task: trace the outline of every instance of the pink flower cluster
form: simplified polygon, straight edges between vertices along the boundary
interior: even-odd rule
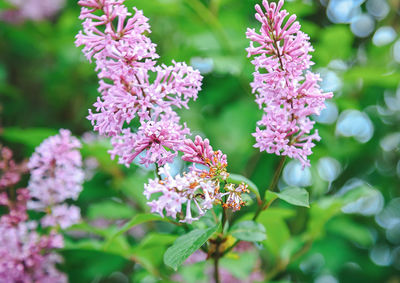
[[[21,181],[21,176],[27,172],[26,162],[19,164],[13,160],[13,153],[9,148],[0,146],[0,206],[4,206],[8,208],[8,213],[1,216],[1,222],[4,224],[13,225],[27,220],[26,205],[26,201],[30,198],[29,193],[26,189],[22,188],[17,189],[15,197],[11,199],[9,195],[14,194],[14,189],[11,193],[8,189],[17,185]]]
[[[78,207],[65,205],[64,202],[68,199],[76,200],[81,192],[84,178],[84,173],[82,169],[82,159],[78,148],[82,147],[79,140],[72,136],[69,130],[61,129],[59,134],[51,137],[45,140],[37,147],[35,152],[31,157],[28,164],[31,173],[31,177],[29,181],[28,189],[33,200],[28,203],[28,208],[43,211],[48,213],[42,220],[42,227],[60,225],[61,228],[65,228],[80,221],[80,211]]]
[[[170,173],[170,169],[168,164],[160,168],[158,172],[161,179],[157,178],[148,182],[145,186],[144,194],[149,200],[153,194],[157,195],[161,194],[157,199],[147,203],[151,208],[151,212],[155,212],[164,217],[164,210],[166,215],[175,218],[179,218],[180,222],[191,223],[197,220],[216,204],[223,204],[224,207],[231,208],[235,211],[238,210],[245,204],[240,195],[244,192],[248,192],[247,187],[245,184],[235,185],[230,183],[223,186],[223,190],[220,190],[222,180],[225,184],[228,174],[226,170],[227,164],[226,156],[220,151],[213,151],[207,139],[203,140],[197,135],[194,142],[188,138],[180,148],[184,155],[181,159],[194,163],[189,172],[173,177]],[[184,214],[183,205],[187,206]],[[198,163],[202,168],[195,167]],[[191,210],[195,210],[194,215]]]
[[[8,212],[0,216],[0,282],[21,282],[25,283],[38,282],[51,282],[60,283],[67,282],[66,276],[58,271],[55,265],[61,262],[61,257],[50,251],[64,246],[62,236],[51,232],[50,235],[41,235],[35,231],[37,224],[33,221],[28,221],[27,208],[27,201],[30,199],[29,190],[22,188],[15,190],[14,188],[21,179],[21,175],[27,172],[25,164],[16,164],[12,159],[12,151],[4,147],[1,149],[0,168],[0,205],[6,207]]]
[[[281,9],[285,1],[280,0],[278,4],[263,0],[264,11],[259,5],[255,6],[256,12],[255,17],[262,24],[258,33],[253,29],[248,29],[246,35],[251,40],[249,49],[247,47],[248,56],[255,56],[252,62],[255,66],[254,81],[250,84],[256,96],[256,102],[265,111],[254,134],[256,141],[255,148],[279,155],[285,155],[299,160],[305,166],[310,166],[308,156],[312,153],[311,149],[316,145],[312,142],[320,140],[317,130],[311,134],[314,123],[309,116],[314,114],[318,116],[323,108],[325,99],[332,97],[332,93],[323,93],[318,84],[321,80],[318,74],[308,71],[313,63],[309,52],[313,51],[308,35],[300,31],[300,24],[296,21],[296,16],[292,15],[287,20],[288,12]]]
[[[171,161],[177,154],[180,144],[190,132],[186,125],[179,125],[180,119],[174,109],[183,107],[188,108],[188,103],[191,99],[195,100],[200,89],[202,77],[199,72],[183,63],[172,62],[171,66],[157,65],[155,60],[159,57],[155,49],[156,45],[145,35],[151,32],[148,20],[143,13],[135,8],[133,16],[123,4],[124,0],[81,0],[77,3],[82,6],[80,19],[84,20],[83,29],[76,37],[76,46],[83,46],[83,52],[90,61],[94,58],[100,81],[99,91],[101,95],[94,104],[95,112],[89,111],[88,119],[92,122],[94,129],[102,135],[111,136],[113,148],[110,152],[113,158],[119,155],[119,162],[128,166],[140,153],[145,152],[140,159],[140,163],[147,165],[155,163],[161,166]],[[131,121],[137,117],[141,126],[134,130]]]
[[[62,261],[62,258],[56,254],[49,251],[51,250],[63,247],[62,235],[53,234],[46,236],[41,236],[35,231],[36,225],[34,222],[21,222],[14,226],[10,226],[0,221],[0,282],[18,282],[29,283],[33,282],[54,283],[59,283],[68,282],[65,274],[61,273],[56,269],[56,265]]]
[[[30,20],[37,21],[52,17],[54,15],[61,9],[65,6],[65,0],[6,0],[9,4],[13,6],[14,9],[8,10],[1,14],[2,19],[8,22],[20,22],[24,20]]]

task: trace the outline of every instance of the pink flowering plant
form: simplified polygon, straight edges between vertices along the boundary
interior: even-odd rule
[[[152,40],[150,21],[130,0],[78,0],[73,9],[80,9],[80,16],[74,15],[74,22],[79,29],[75,35],[75,46],[64,54],[65,66],[78,51],[81,68],[87,68],[97,84],[97,91],[90,94],[85,84],[88,77],[82,77],[78,90],[93,99],[85,121],[92,130],[76,137],[67,128],[45,133],[21,135],[15,140],[31,146],[30,158],[23,161],[6,146],[0,146],[0,282],[155,282],[269,282],[278,278],[296,281],[296,277],[281,277],[308,253],[316,241],[324,236],[326,223],[335,216],[350,210],[347,204],[357,202],[374,191],[363,183],[358,191],[345,186],[333,196],[325,197],[336,177],[326,176],[329,188],[318,196],[309,194],[308,183],[287,181],[292,175],[312,177],[310,168],[314,162],[312,155],[324,141],[324,132],[317,129],[318,118],[333,97],[333,92],[323,86],[322,76],[314,65],[312,40],[302,27],[295,14],[287,12],[285,1],[258,0],[249,27],[243,26],[242,37],[248,47],[240,49],[248,65],[238,77],[237,85],[244,84],[248,88],[251,99],[243,100],[259,110],[247,121],[239,106],[232,115],[223,117],[231,127],[221,127],[209,116],[200,121],[220,136],[203,134],[187,117],[209,111],[196,105],[203,97],[219,94],[207,92],[207,60],[197,57],[189,63],[165,55]],[[67,1],[27,1],[7,0],[7,9],[0,12],[0,20],[20,26],[24,22],[54,19]],[[204,8],[203,1],[185,0],[188,6],[199,10],[198,16],[213,28],[226,52],[232,52],[227,35],[216,18],[218,1],[210,1],[210,10]],[[239,120],[254,130],[246,134],[254,147],[235,148],[234,134]],[[250,151],[248,161],[236,158],[235,151]],[[301,264],[301,270],[311,269],[320,263],[313,259],[312,263]],[[70,269],[85,269],[84,276],[69,274]],[[302,223],[292,220],[295,214],[305,216]],[[343,234],[357,232],[357,228],[347,226]],[[5,136],[13,138],[12,131],[5,129]],[[100,266],[92,270],[91,259]],[[217,83],[224,84],[222,75]],[[257,180],[253,179],[258,165]],[[196,41],[188,36],[190,44]],[[172,44],[180,39],[171,38]]]
[[[321,80],[319,75],[310,71],[312,47],[306,34],[300,31],[300,24],[282,8],[283,0],[276,4],[263,1],[263,8],[256,4],[256,18],[261,24],[258,34],[254,29],[248,29],[246,35],[251,44],[247,50],[249,57],[254,56],[252,63],[255,67],[254,80],[251,84],[257,102],[264,113],[254,134],[256,141],[254,148],[283,156],[264,198],[250,180],[228,172],[228,157],[219,150],[214,150],[208,139],[197,135],[192,141],[190,130],[176,111],[181,108],[187,108],[190,100],[196,100],[202,84],[201,73],[184,63],[172,61],[170,66],[156,63],[160,57],[148,35],[151,31],[147,18],[136,8],[129,10],[122,1],[104,0],[82,0],[78,2],[82,7],[80,18],[83,22],[83,28],[76,37],[76,46],[83,46],[83,52],[88,60],[94,61],[99,80],[99,96],[88,116],[95,130],[101,135],[111,137],[112,148],[109,152],[112,158],[118,157],[120,163],[129,167],[132,163],[141,164],[147,167],[153,165],[156,177],[145,184],[143,193],[152,214],[140,214],[125,225],[121,233],[144,221],[167,221],[185,229],[188,233],[181,236],[164,254],[164,263],[176,270],[190,254],[200,249],[214,262],[213,281],[220,282],[219,262],[242,241],[259,242],[266,239],[264,226],[257,222],[258,217],[277,197],[295,205],[308,206],[308,193],[304,189],[294,188],[280,194],[274,193],[286,156],[300,160],[303,166],[311,166],[308,158],[316,141],[321,140],[317,132],[311,133],[314,123],[309,116],[319,114],[324,107],[324,100],[332,97],[332,93],[323,93],[318,84]],[[247,220],[236,220],[237,212],[250,203],[258,207],[254,215]],[[189,164],[183,172],[172,172],[170,164],[177,158]],[[212,216],[203,229],[195,228],[195,222]],[[115,240],[115,235],[107,244]]]

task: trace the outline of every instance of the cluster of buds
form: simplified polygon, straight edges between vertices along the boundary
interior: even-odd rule
[[[226,184],[224,189],[225,191],[226,192],[221,195],[221,197],[227,196],[227,198],[223,205],[224,208],[230,208],[234,211],[240,210],[242,206],[246,205],[245,204],[245,203],[242,199],[241,194],[243,193],[247,193],[251,192],[248,189],[248,185],[243,183],[236,186],[235,184],[229,183],[230,184]]]
[[[241,194],[249,192],[245,184],[236,185],[226,182],[228,176],[226,156],[220,150],[214,151],[210,145],[208,139],[203,139],[197,135],[194,142],[191,140],[186,140],[180,150],[183,152],[183,160],[193,163],[188,172],[173,177],[170,173],[170,169],[168,165],[160,168],[158,172],[160,177],[150,181],[145,186],[144,194],[149,199],[155,194],[161,193],[160,197],[148,203],[152,211],[164,216],[164,210],[166,215],[175,218],[180,217],[180,222],[191,223],[197,220],[215,205],[221,204],[225,208],[230,208],[235,211],[240,209],[245,203],[242,198]],[[186,205],[186,213],[184,214],[183,205]],[[194,214],[191,210],[195,210]]]

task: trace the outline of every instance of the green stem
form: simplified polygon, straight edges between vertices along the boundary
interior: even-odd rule
[[[222,222],[221,220],[222,224],[221,226],[222,228],[222,235],[224,232],[224,230],[227,219],[227,212],[225,208],[223,208],[222,217]]]
[[[217,257],[214,257],[214,279],[215,283],[220,283],[219,272],[219,257],[215,256]]]
[[[273,179],[269,187],[270,190],[273,191],[276,189],[278,182],[284,166],[287,156],[285,155],[286,156],[282,156],[279,163],[274,175]]]
[[[155,173],[159,180],[162,180],[161,175],[159,173],[159,167],[158,163],[155,163],[155,168],[156,166]]]
[[[273,178],[269,187],[267,190],[274,191],[277,186],[278,182],[284,166],[287,156],[282,156],[279,163],[277,168],[274,174]],[[267,202],[265,199],[265,195],[262,202],[262,203],[258,208],[253,218],[253,220],[256,220],[261,212],[266,208]]]
[[[279,163],[277,168],[274,174],[274,176],[270,185],[269,188],[271,191],[275,190],[275,189],[277,185],[286,160],[286,156],[282,156]],[[265,201],[265,195],[264,197],[261,204],[259,205],[257,210],[253,218],[254,222],[258,217],[262,211],[266,209],[272,204],[273,200],[269,202]],[[231,251],[240,241],[241,240],[236,240],[234,244],[227,249],[225,250],[221,256],[222,257]]]

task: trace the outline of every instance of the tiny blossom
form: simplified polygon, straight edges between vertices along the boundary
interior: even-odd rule
[[[196,136],[194,142],[190,139],[186,139],[180,148],[180,151],[183,152],[182,160],[194,163],[195,164],[200,164],[205,165],[209,167],[209,172],[200,169],[200,170],[193,166],[192,169],[200,172],[202,177],[209,176],[207,177],[211,178],[219,174],[224,180],[229,176],[226,171],[227,163],[227,157],[220,150],[216,151],[213,150],[208,139],[203,140],[200,136]]]
[[[8,213],[1,216],[2,223],[6,223],[9,225],[14,225],[27,220],[26,205],[27,200],[30,199],[29,192],[27,189],[23,188],[16,189],[15,192],[13,187],[17,185],[21,179],[21,175],[27,172],[26,161],[18,164],[12,159],[13,155],[12,151],[6,147],[1,147],[0,156],[0,206],[4,206],[8,208]],[[14,198],[10,197],[7,192],[10,188],[16,193]]]
[[[284,1],[280,0],[278,4],[262,0],[265,11],[258,5],[254,6],[257,12],[255,17],[262,25],[258,34],[254,29],[248,29],[246,35],[251,40],[249,49],[247,47],[248,56],[255,56],[252,62],[255,66],[254,81],[250,84],[256,96],[256,101],[265,113],[259,122],[255,134],[256,142],[254,146],[263,151],[280,155],[285,155],[300,160],[304,166],[311,166],[308,157],[312,153],[311,149],[316,145],[312,141],[320,141],[318,131],[311,133],[314,123],[308,116],[315,114],[319,115],[324,106],[325,99],[332,97],[332,93],[323,93],[318,84],[321,80],[319,75],[308,70],[313,63],[309,52],[313,51],[308,35],[300,31],[300,24],[296,21],[296,16],[292,15],[285,21],[288,14],[286,10],[281,10]]]
[[[21,174],[27,172],[27,168],[25,162],[18,164],[12,159],[13,155],[11,150],[9,148],[0,146],[1,151],[0,152],[0,190],[13,185],[17,184],[21,178]]]
[[[127,167],[141,152],[145,151],[145,153],[140,159],[140,163],[147,166],[153,163],[158,163],[159,167],[167,163],[171,163],[177,154],[176,150],[177,150],[182,140],[184,140],[186,135],[190,134],[189,129],[178,124],[179,117],[175,115],[167,118],[164,118],[156,122],[153,121],[149,121],[141,125],[136,133],[132,133],[130,129],[124,129],[122,135],[119,135],[112,138],[113,149],[109,151],[112,158],[118,155],[120,163],[125,164]]]
[[[222,197],[227,195],[227,199],[225,203],[224,202],[223,207],[228,208],[232,208],[233,212],[234,211],[240,210],[243,205],[245,205],[245,203],[242,198],[241,195],[243,193],[249,193],[249,191],[247,188],[248,186],[243,183],[236,187],[234,184],[227,184],[225,187],[225,191],[227,191],[220,196]]]
[[[43,217],[41,220],[42,227],[53,227],[59,225],[61,229],[65,229],[77,223],[79,223],[80,219],[80,211],[79,207],[73,206],[74,205],[69,206],[65,204],[60,204],[62,205],[57,205],[51,208],[51,212]]]
[[[16,196],[15,200],[11,200],[8,196],[6,192],[0,192],[0,205],[8,207],[8,213],[3,215],[1,221],[10,225],[14,225],[27,220],[28,218],[26,204],[30,198],[29,193],[30,192],[26,189],[21,188],[16,190]]]
[[[61,129],[59,134],[48,138],[41,143],[36,149],[29,161],[28,166],[31,172],[28,188],[33,200],[28,203],[29,209],[42,210],[47,211],[69,199],[76,200],[82,189],[82,185],[84,178],[84,173],[82,169],[82,159],[78,148],[82,147],[79,140],[72,136],[69,130]],[[70,223],[76,223],[76,208],[72,214],[67,213],[62,217],[59,215],[49,215],[50,219],[60,219],[64,224],[69,222],[63,218],[70,216]],[[51,221],[47,218],[44,222],[48,225]],[[56,211],[60,211],[62,207],[58,207]]]
[[[84,20],[83,29],[76,37],[76,46],[83,46],[83,52],[90,61],[94,58],[100,81],[99,91],[101,95],[94,104],[94,111],[90,110],[88,118],[97,132],[102,135],[114,137],[112,143],[114,148],[110,152],[113,158],[118,155],[120,163],[128,165],[142,152],[146,151],[145,156],[141,159],[141,163],[147,166],[156,162],[161,166],[167,162],[171,162],[176,154],[177,144],[184,140],[189,132],[187,128],[180,125],[174,108],[188,108],[188,101],[197,99],[198,92],[201,88],[202,77],[198,71],[183,63],[172,61],[172,65],[156,65],[156,60],[159,56],[155,51],[156,46],[146,35],[151,32],[148,20],[141,11],[134,8],[134,14],[130,13],[122,1],[106,0],[82,0],[77,3],[82,6],[80,19]],[[141,126],[135,132],[131,126],[132,120],[138,118]],[[163,127],[162,132],[157,129]]]

